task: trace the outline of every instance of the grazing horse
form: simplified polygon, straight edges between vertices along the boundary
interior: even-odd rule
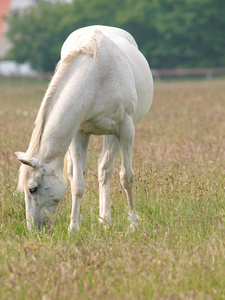
[[[106,225],[111,223],[110,200],[110,181],[113,171],[114,160],[117,153],[120,149],[122,163],[120,174],[121,183],[127,196],[130,222],[132,226],[138,226],[138,218],[135,208],[133,193],[134,175],[132,168],[132,151],[135,133],[134,125],[145,116],[151,105],[153,93],[153,81],[150,69],[146,60],[139,50],[135,41],[131,35],[122,29],[104,26],[91,26],[77,30],[70,34],[62,47],[61,58],[41,104],[36,120],[30,143],[26,152],[15,152],[21,164],[20,168],[18,190],[25,192],[26,214],[28,227],[31,231],[33,227],[37,229],[42,225],[47,225],[52,228],[57,209],[66,192],[66,184],[63,178],[64,157],[68,151],[68,177],[71,183],[72,201],[72,209],[69,228],[69,232],[74,229],[79,229],[80,202],[84,193],[85,183],[83,176],[85,168],[87,149],[90,135],[104,135],[103,149],[98,162],[98,177],[100,193],[100,202],[99,221]]]

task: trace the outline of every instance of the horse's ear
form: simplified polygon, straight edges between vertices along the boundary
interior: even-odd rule
[[[39,159],[38,158],[26,159],[26,153],[22,152],[15,152],[16,155],[18,159],[21,163],[29,166],[35,168],[39,168],[41,165],[41,163]]]

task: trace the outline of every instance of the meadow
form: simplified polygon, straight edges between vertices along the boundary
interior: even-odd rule
[[[47,86],[47,81],[37,80],[12,80],[0,79],[0,268],[0,299],[40,299],[44,300],[57,299],[188,299],[225,299],[225,95],[225,79],[204,80],[166,81],[156,82],[152,108],[146,118],[136,126],[133,166],[136,178],[135,189],[136,208],[140,219],[140,227],[134,231],[130,231],[125,195],[119,182],[120,156],[117,157],[111,186],[112,216],[113,225],[108,229],[104,229],[98,221],[98,194],[97,161],[102,145],[102,137],[92,137],[89,146],[85,178],[86,188],[81,207],[82,220],[80,232],[68,235],[67,230],[69,223],[71,204],[70,188],[61,204],[56,218],[54,233],[50,234],[44,231],[30,234],[26,227],[24,197],[16,192],[19,164],[14,154],[15,151],[26,151],[37,112]]]

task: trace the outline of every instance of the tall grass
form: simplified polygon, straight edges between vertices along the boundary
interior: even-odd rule
[[[48,83],[41,81],[0,81],[0,126],[1,130],[0,151],[0,299],[191,299],[225,299],[225,165],[225,81],[217,79],[212,81],[157,82],[155,86],[154,102],[150,112],[143,122],[137,125],[133,165],[136,177],[135,190],[136,207],[140,218],[140,227],[135,231],[130,231],[125,196],[119,182],[120,157],[116,161],[111,190],[112,212],[113,225],[105,231],[98,221],[98,198],[97,159],[101,151],[102,137],[92,137],[89,148],[85,178],[86,188],[81,207],[82,221],[80,233],[67,234],[71,204],[70,187],[60,206],[56,220],[54,233],[37,232],[33,234],[28,233],[25,220],[25,209],[23,196],[16,193],[18,165],[14,151],[25,151],[28,145],[34,120],[46,87]]]

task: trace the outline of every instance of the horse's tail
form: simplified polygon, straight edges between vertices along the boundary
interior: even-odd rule
[[[64,158],[64,164],[63,175],[63,179],[64,179],[66,183],[68,183],[68,179],[67,170],[68,163],[67,156],[68,155],[67,152]]]

